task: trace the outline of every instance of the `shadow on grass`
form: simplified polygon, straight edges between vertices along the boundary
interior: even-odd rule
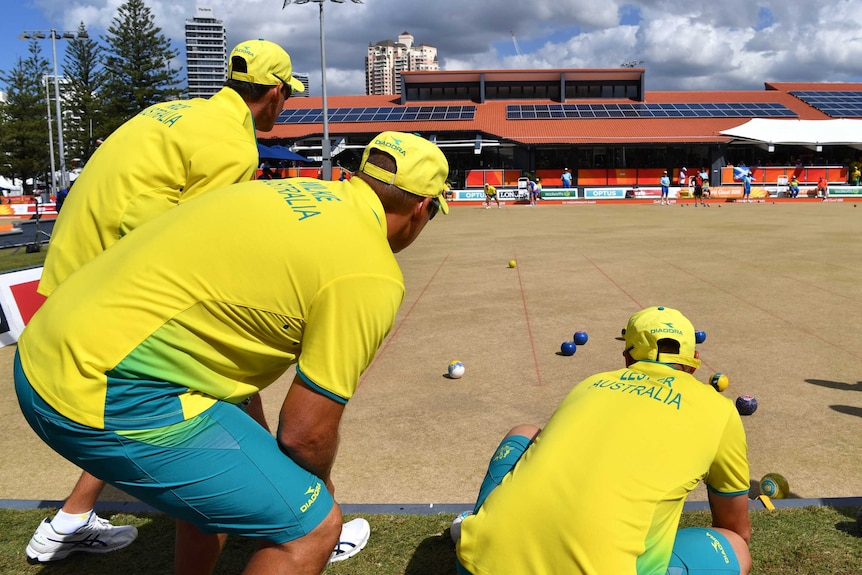
[[[853,384],[828,380],[825,380],[810,378],[805,379],[805,381],[811,384],[823,387],[840,390],[853,391],[862,391],[862,380]]]
[[[442,535],[430,536],[421,541],[413,553],[405,569],[405,575],[456,575],[454,546],[448,528]]]
[[[842,516],[847,517],[851,521],[842,521],[835,524],[836,529],[853,537],[862,538],[862,508],[852,507],[841,507],[836,509]]]
[[[858,417],[862,417],[862,408],[857,407],[853,406],[837,405],[831,405],[830,408],[837,412]]]

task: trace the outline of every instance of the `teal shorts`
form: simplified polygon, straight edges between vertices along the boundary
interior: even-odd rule
[[[473,512],[477,514],[479,509],[493,489],[498,486],[506,474],[510,472],[532,442],[528,437],[515,435],[504,438],[493,455],[487,469],[485,477],[481,486]]]
[[[193,524],[203,532],[234,534],[280,544],[302,537],[316,528],[331,511],[334,502],[323,481],[297,464],[281,451],[274,437],[236,405],[220,401],[202,414],[185,422],[153,430],[126,432],[100,430],[78,424],[54,410],[31,388],[16,354],[14,372],[15,387],[21,409],[29,424],[49,446],[80,468],[169,515]]]
[[[668,568],[667,575],[738,575],[740,571],[740,566],[733,549],[727,538],[719,532],[708,528],[686,528],[677,532],[670,563]]]
[[[500,484],[502,480],[514,467],[531,444],[532,440],[524,436],[513,435],[504,438],[499,445],[489,463],[473,512],[477,513],[489,494]],[[461,564],[456,556],[456,569],[457,575],[472,575]]]

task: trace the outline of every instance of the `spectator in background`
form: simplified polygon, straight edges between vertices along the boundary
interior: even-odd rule
[[[850,171],[849,179],[849,183],[856,186],[860,185],[860,180],[862,180],[862,171],[860,171],[859,165],[854,164]]]
[[[275,179],[275,174],[268,162],[265,162],[261,165],[262,171],[260,179],[266,180],[270,180]]]
[[[339,170],[339,181],[344,181],[350,178],[350,174],[349,170],[347,170],[338,162],[337,166]]]
[[[565,188],[570,188],[572,185],[572,174],[568,168],[564,168],[564,170],[561,176],[562,186]]]
[[[791,176],[791,179],[788,184],[788,191],[791,198],[795,198],[798,197],[799,191],[799,182],[795,174]]]
[[[669,198],[669,193],[670,179],[666,170],[665,171],[660,179],[661,193],[661,198],[660,205],[670,205]]]
[[[59,214],[68,195],[74,183],[74,181],[69,184],[68,188],[64,188],[58,191],[55,200],[55,211]]]
[[[452,190],[452,185],[453,184],[448,181],[446,181],[444,187],[444,196],[447,201],[450,200],[454,199],[454,193]]]
[[[823,177],[820,177],[817,184],[816,188],[816,192],[817,196],[823,200],[827,199],[829,196],[828,185],[826,181]]]
[[[802,162],[801,159],[797,161],[793,174],[797,179],[802,178],[804,170],[804,167]]]
[[[682,167],[679,173],[678,184],[681,188],[685,188],[689,187],[689,183],[687,175],[687,167]]]

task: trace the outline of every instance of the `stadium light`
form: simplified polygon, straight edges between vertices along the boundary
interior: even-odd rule
[[[329,135],[326,78],[325,48],[324,8],[325,0],[284,0],[283,9],[289,4],[293,3],[298,4],[305,4],[311,2],[319,3],[320,37],[321,64],[322,82],[322,107],[323,129],[323,136],[321,144],[322,150],[322,178],[330,181],[332,174],[331,147]],[[335,3],[342,4],[346,0],[330,0]],[[350,0],[356,4],[362,4],[363,0]]]
[[[59,32],[53,28],[49,31],[24,31],[18,39],[27,40],[33,39],[42,40],[50,37],[52,44],[53,65],[54,73],[54,86],[56,109],[56,117],[58,136],[59,157],[60,169],[60,183],[62,188],[66,188],[68,185],[65,163],[65,152],[63,136],[62,113],[60,97],[58,67],[57,63],[56,44],[56,39],[74,39],[78,38],[85,39],[89,37],[86,32],[68,31]],[[52,153],[52,164],[53,162],[53,151]],[[52,175],[52,185],[53,183],[53,173]]]
[[[48,127],[49,146],[50,158],[51,180],[52,191],[56,186],[56,174],[54,148],[52,128],[52,121],[50,107],[50,100],[49,79],[49,75],[44,75],[43,80],[46,96],[46,104]]]

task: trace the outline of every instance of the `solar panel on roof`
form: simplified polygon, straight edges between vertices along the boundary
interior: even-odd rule
[[[832,117],[841,117],[845,118],[856,117],[862,117],[862,92],[838,91],[791,91],[790,94],[811,106]]]
[[[423,106],[395,107],[335,108],[328,110],[328,120],[332,122],[390,122],[420,120],[474,120],[476,106],[459,105],[457,106]],[[284,124],[322,123],[323,119],[323,113],[321,108],[284,110],[280,113],[276,123]]]
[[[684,118],[789,116],[796,116],[797,114],[782,104],[774,103],[687,103],[647,104],[643,103],[621,104],[615,103],[599,104],[540,105],[515,104],[507,106],[507,120],[551,118],[577,119],[582,118],[636,118],[671,117]]]

